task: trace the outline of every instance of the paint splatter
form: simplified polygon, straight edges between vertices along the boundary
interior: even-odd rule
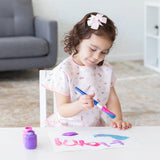
[[[71,72],[71,75],[74,75],[74,72]]]
[[[118,140],[125,140],[129,138],[129,137],[117,135],[113,135],[105,134],[97,134],[93,136],[96,137],[111,137]]]
[[[67,133],[63,133],[62,136],[75,136],[79,134],[75,132],[65,132]]]
[[[99,73],[98,72],[99,77],[101,77],[103,76]]]
[[[80,77],[79,79],[84,79],[84,77]]]

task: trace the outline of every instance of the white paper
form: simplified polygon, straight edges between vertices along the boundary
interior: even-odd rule
[[[114,129],[110,127],[79,127],[81,128],[75,127],[61,127],[59,128],[52,128],[48,129],[48,134],[51,142],[53,146],[55,152],[71,151],[80,150],[91,150],[104,149],[117,148],[138,146],[138,144],[136,140],[129,130],[121,131],[117,129]],[[69,133],[67,132],[71,132],[76,133],[79,135],[69,136],[64,136],[63,134]]]

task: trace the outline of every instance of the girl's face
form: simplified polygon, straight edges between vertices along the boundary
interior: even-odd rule
[[[98,36],[94,34],[92,34],[90,38],[82,40],[78,46],[78,54],[77,54],[74,56],[75,60],[78,65],[87,66],[93,66],[104,60],[106,55],[111,47],[113,42],[108,40],[105,38],[101,36]]]

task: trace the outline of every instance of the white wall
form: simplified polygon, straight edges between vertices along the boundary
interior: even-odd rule
[[[89,12],[93,11],[97,11],[101,13],[105,14],[111,18],[115,23],[118,28],[118,34],[117,39],[112,49],[108,58],[110,61],[125,60],[139,59],[143,59],[144,45],[144,1],[146,0],[88,0],[33,0],[33,4],[34,10],[35,15],[41,16],[48,19],[53,19],[58,21],[58,37],[59,41],[58,48],[58,62],[68,56],[63,50],[63,46],[61,44],[61,40],[63,40],[64,34],[71,30],[74,24],[78,22],[83,16]]]

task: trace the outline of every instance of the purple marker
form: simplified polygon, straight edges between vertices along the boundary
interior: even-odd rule
[[[96,105],[98,107],[104,112],[111,118],[113,119],[117,116],[115,114],[110,111],[105,107],[100,105],[98,101],[94,100],[94,105]],[[76,90],[83,95],[88,95],[86,93],[77,87],[75,87]]]

